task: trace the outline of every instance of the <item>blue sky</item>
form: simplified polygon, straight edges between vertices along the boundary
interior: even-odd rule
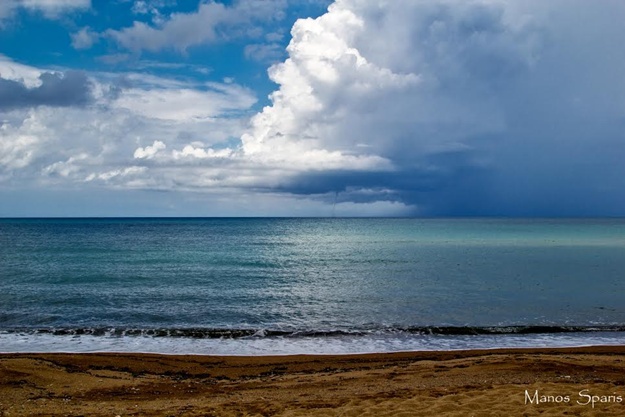
[[[625,47],[625,5],[622,1],[542,0],[243,0],[235,1],[163,0],[11,0],[0,2],[0,216],[625,216]]]

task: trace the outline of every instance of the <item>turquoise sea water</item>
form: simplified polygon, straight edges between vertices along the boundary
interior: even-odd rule
[[[0,351],[52,351],[129,350],[218,354],[315,353],[480,347],[625,343],[625,219],[542,220],[498,219],[0,219]]]

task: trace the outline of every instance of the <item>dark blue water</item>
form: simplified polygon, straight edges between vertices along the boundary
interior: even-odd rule
[[[20,339],[27,346],[40,336],[55,343],[72,338],[114,340],[118,349],[141,338],[187,339],[282,338],[330,339],[345,336],[375,336],[385,340],[409,339],[433,333],[443,335],[553,334],[622,330],[625,326],[625,220],[395,219],[1,219],[0,228],[0,350],[15,350],[14,341]]]

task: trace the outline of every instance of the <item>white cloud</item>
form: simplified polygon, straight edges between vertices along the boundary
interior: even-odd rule
[[[150,8],[146,2],[147,1],[135,1],[132,6],[131,11],[136,14],[147,14],[150,12]]]
[[[256,100],[251,94],[243,89],[228,92],[209,90],[205,91],[188,89],[179,89],[175,90],[157,89],[148,90],[135,88],[123,91],[113,105],[117,107],[126,109],[144,117],[168,120],[184,121],[192,119],[209,119],[220,116],[229,111],[249,108]]]
[[[10,138],[6,133],[3,125],[1,136],[0,134],[0,163],[4,168],[5,173],[17,169],[27,166],[31,161],[33,157],[33,146],[38,143],[38,137],[27,135],[17,135]]]
[[[246,151],[254,153],[264,149],[270,152],[273,145],[284,141],[314,144],[325,149],[346,150],[359,153],[366,149],[355,145],[364,141],[368,146],[367,151],[377,152],[381,156],[392,156],[399,141],[404,141],[401,152],[419,156],[438,149],[453,149],[462,135],[492,132],[501,129],[502,123],[496,101],[486,85],[481,92],[463,91],[456,76],[444,73],[449,70],[461,77],[474,77],[470,84],[479,83],[489,84],[491,74],[471,74],[480,70],[463,58],[463,53],[493,55],[521,71],[527,67],[532,56],[525,56],[528,42],[522,28],[505,26],[497,12],[485,11],[485,17],[479,15],[485,7],[481,2],[455,2],[457,7],[467,11],[459,12],[444,2],[442,7],[435,2],[414,3],[398,1],[382,6],[375,2],[340,1],[332,5],[328,13],[316,19],[299,20],[292,29],[293,38],[288,48],[289,59],[271,68],[270,77],[281,86],[272,96],[273,106],[267,108],[253,120],[254,129],[244,140]],[[463,25],[470,25],[471,12],[484,20],[485,27],[477,40],[471,39],[471,32],[462,35]],[[452,136],[444,132],[451,129],[457,134]],[[500,49],[505,49],[505,55],[500,58]],[[398,32],[415,31],[414,35]],[[425,29],[420,38],[415,35]],[[482,101],[475,107],[475,99]]]
[[[31,12],[35,12],[42,13],[45,18],[52,19],[57,19],[67,13],[75,11],[82,11],[91,8],[91,0],[2,0],[0,3],[0,30],[15,14],[15,12],[21,8]]]
[[[88,27],[84,27],[77,32],[70,35],[71,39],[71,44],[73,48],[78,49],[88,49],[92,47],[95,42],[97,42],[99,38],[99,34],[95,32]]]
[[[61,9],[84,8],[89,8],[91,5],[91,0],[21,0],[20,4],[27,8],[40,9]]]
[[[39,78],[42,72],[35,68],[15,62],[9,58],[1,54],[0,55],[0,77],[6,80],[19,81],[24,84],[28,88],[35,88],[41,86],[41,79]]]
[[[174,49],[185,52],[189,47],[207,43],[212,43],[232,37],[246,36],[255,30],[254,24],[283,18],[282,10],[286,7],[286,2],[282,0],[254,0],[252,1],[237,1],[231,7],[213,1],[200,3],[197,11],[192,13],[174,13],[166,18],[157,21],[154,26],[136,20],[132,26],[119,30],[109,29],[106,34],[123,48],[135,51],[145,50],[154,52],[166,49]],[[138,4],[138,10],[144,11],[143,4]]]
[[[202,159],[211,158],[228,158],[233,156],[233,150],[228,148],[216,150],[209,148],[207,149],[200,146],[195,146],[190,144],[185,146],[181,151],[173,151],[173,158],[176,159],[190,157]]]
[[[155,141],[151,146],[147,146],[144,148],[140,147],[136,149],[133,155],[135,159],[152,159],[160,151],[166,149],[166,145],[160,141]]]
[[[19,6],[23,7],[29,10],[42,12],[47,18],[57,18],[64,13],[76,10],[83,10],[91,8],[91,0],[22,0],[18,2]]]
[[[41,107],[18,108],[4,113],[0,131],[0,183],[10,181],[25,184],[68,184],[90,182],[115,187],[166,189],[178,188],[192,188],[208,181],[218,184],[212,177],[225,177],[223,169],[209,174],[195,172],[203,170],[196,161],[209,158],[228,158],[235,152],[231,148],[216,151],[213,147],[240,136],[244,130],[248,111],[255,99],[248,90],[234,83],[194,84],[173,79],[135,74],[91,73],[89,77],[93,87],[93,104],[87,107],[77,106],[69,108]],[[28,80],[34,84],[46,70],[17,64],[4,57],[0,62],[0,68],[17,80]]]
[[[114,186],[120,179],[126,183],[128,177],[132,178],[138,174],[144,173],[148,169],[145,167],[135,166],[131,166],[125,168],[90,174],[85,180],[87,182],[97,179],[107,183],[112,183]]]

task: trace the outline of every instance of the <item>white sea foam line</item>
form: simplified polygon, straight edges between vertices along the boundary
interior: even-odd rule
[[[7,353],[44,353],[54,352],[77,353],[96,353],[101,352],[217,355],[242,356],[314,354],[319,355],[404,352],[415,351],[441,351],[512,348],[570,347],[609,345],[625,345],[625,334],[596,334],[591,337],[587,335],[534,335],[462,336],[429,336],[393,338],[357,337],[315,338],[288,339],[282,338],[240,339],[184,339],[137,337],[52,336],[48,335],[8,335],[0,335],[0,351]]]

